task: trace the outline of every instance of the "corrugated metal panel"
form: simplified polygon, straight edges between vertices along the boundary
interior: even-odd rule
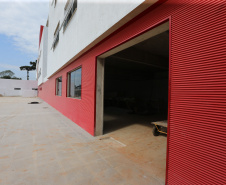
[[[172,22],[171,39],[172,44],[171,53],[171,88],[170,119],[170,129],[168,165],[168,184],[226,184],[226,89],[226,20],[226,10],[225,1],[187,1],[184,5],[182,9],[172,16]]]
[[[162,21],[171,16],[171,28],[170,79],[171,88],[170,99],[169,120],[170,128],[168,144],[167,177],[167,184],[226,184],[226,86],[226,23],[226,11],[225,0],[169,0],[155,9],[150,9],[127,25],[106,39],[73,63],[68,66],[42,85],[43,89],[39,93],[40,97],[42,98],[90,133],[94,134],[95,90],[95,69],[96,56],[103,53],[157,25]],[[66,97],[66,73],[82,64],[82,100],[77,100]],[[62,97],[55,96],[55,78],[62,75],[63,77],[63,86]]]

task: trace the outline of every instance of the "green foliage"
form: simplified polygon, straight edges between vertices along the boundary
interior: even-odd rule
[[[10,79],[22,80],[22,78],[13,77]]]
[[[21,78],[18,78],[14,76],[14,72],[13,72],[10,70],[7,70],[0,72],[0,78],[3,79],[16,79],[21,80]]]
[[[11,77],[7,75],[8,76],[3,76],[0,78],[5,79],[11,79]]]
[[[24,70],[31,71],[32,70],[31,66],[22,66],[21,65],[20,70]]]
[[[29,71],[36,70],[36,66],[37,60],[34,62],[30,61],[30,65],[32,66],[22,66],[21,65],[20,70],[26,70],[27,72],[27,80],[29,80]]]
[[[22,66],[21,65],[20,70],[24,70],[29,71],[36,70],[36,66],[37,60],[34,62],[31,61],[30,64],[32,66]]]
[[[10,70],[6,70],[1,72],[0,73],[0,78],[6,77],[10,77],[8,78],[6,79],[10,79],[13,75],[14,77],[14,73]]]

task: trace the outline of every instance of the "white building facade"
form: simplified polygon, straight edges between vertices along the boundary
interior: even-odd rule
[[[46,26],[44,26],[39,49],[39,55],[38,74],[38,83],[39,85],[46,81],[50,77],[65,66],[67,65],[80,55],[91,48],[96,43],[117,29],[121,25],[125,23],[122,19],[124,17],[144,2],[144,0],[94,0],[70,0],[66,1],[60,0],[50,0],[49,5],[49,14]],[[133,16],[125,18],[128,21],[141,11],[137,11]],[[149,5],[142,9],[142,10],[153,4],[157,0],[152,0]],[[123,22],[119,24],[120,19]],[[111,28],[108,34],[107,32]],[[55,40],[55,47],[54,45]]]

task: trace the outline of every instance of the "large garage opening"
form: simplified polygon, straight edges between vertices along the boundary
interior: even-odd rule
[[[169,23],[165,23],[145,34],[123,46],[99,57],[97,61],[97,68],[96,117],[96,135],[107,135],[107,138],[113,138],[124,146],[118,150],[135,162],[142,168],[150,172],[160,183],[164,183],[165,179],[166,159],[167,129],[168,104],[169,62]]]
[[[105,59],[104,93],[104,128],[103,130],[104,134],[122,128],[139,120],[140,124],[150,123],[152,121],[167,120],[168,106],[168,73],[169,69],[168,48],[168,31],[166,31],[140,43],[126,49],[106,58]]]

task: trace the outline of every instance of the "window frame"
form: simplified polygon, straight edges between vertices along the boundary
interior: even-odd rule
[[[67,0],[66,4],[65,5],[64,10],[66,10],[70,2],[70,0]]]
[[[64,6],[64,11],[67,11],[65,12],[66,16],[64,18],[62,25],[63,29],[63,33],[64,33],[70,23],[70,22],[74,15],[77,10],[78,4],[77,0],[71,0],[73,1],[71,6],[72,6],[68,11],[67,9],[70,3],[70,0],[68,0],[66,3],[65,8]],[[75,1],[76,3],[76,8],[74,8],[74,10],[71,15],[71,16],[67,22],[66,26],[65,27],[65,22],[67,19],[70,13],[70,11],[72,11]]]
[[[68,72],[67,73],[67,90],[66,88],[67,92],[66,95],[67,93],[67,98],[77,99],[78,100],[82,100],[82,66],[83,65],[79,66]],[[71,79],[70,74],[75,71],[79,70],[80,68],[81,70],[81,88],[80,93],[81,93],[80,98],[78,97],[74,97],[70,96],[69,97],[71,88],[70,85]]]
[[[14,90],[21,90],[21,88],[14,88]]]
[[[54,51],[59,42],[60,36],[60,21],[59,21],[55,29],[53,37],[53,42],[52,46],[53,50]]]
[[[54,4],[54,9],[56,7],[57,1],[58,0],[53,0],[55,1]]]
[[[55,95],[58,96],[60,96],[61,98],[62,94],[62,78],[63,80],[62,76],[60,76],[56,78],[55,83]],[[60,90],[61,94],[59,95],[58,92],[59,83],[58,79],[60,79],[61,77],[61,92]]]

